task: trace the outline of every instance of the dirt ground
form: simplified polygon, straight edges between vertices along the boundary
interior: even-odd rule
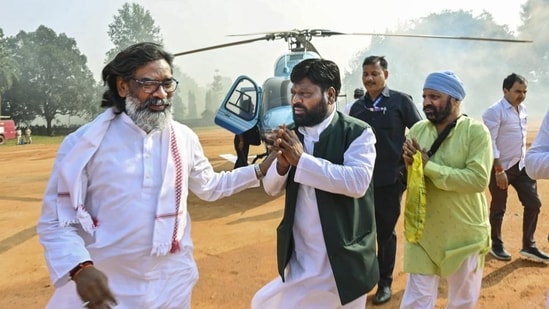
[[[283,197],[269,197],[259,188],[253,188],[236,195],[213,203],[203,202],[191,195],[189,202],[190,213],[192,218],[192,235],[195,245],[195,257],[199,268],[200,278],[193,294],[193,308],[201,309],[218,308],[249,308],[249,302],[256,291],[276,276],[275,229],[282,215]],[[42,197],[58,145],[35,144],[18,146],[0,145],[0,261],[0,308],[43,308],[53,291],[35,230],[40,211]],[[512,261],[502,262],[488,256],[485,264],[481,295],[478,308],[545,308],[545,298],[549,289],[549,265],[521,259],[518,254],[521,244],[522,207],[511,188],[507,214],[504,220],[504,240],[513,257]],[[198,131],[206,154],[217,171],[230,170],[233,164],[221,158],[219,154],[234,153],[232,146],[233,136],[227,131],[220,129]],[[375,289],[371,291],[367,307],[373,308],[398,308],[406,281],[406,274],[402,272],[402,220],[397,225],[400,240],[393,288],[394,296],[389,303],[379,306],[371,305],[371,299]],[[547,236],[549,232],[549,181],[538,182],[540,196],[545,205],[542,209],[536,235],[537,244],[542,250],[549,252]],[[444,283],[440,288],[437,308],[443,308],[446,302],[446,289]],[[262,147],[252,147],[250,155],[262,152]]]

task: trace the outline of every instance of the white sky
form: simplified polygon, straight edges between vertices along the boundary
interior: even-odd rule
[[[345,32],[383,32],[409,20],[445,10],[462,10],[471,11],[475,17],[484,10],[492,14],[496,22],[515,30],[520,21],[521,6],[526,0],[495,1],[491,0],[464,0],[460,1],[432,0],[399,1],[395,0],[373,1],[335,0],[202,0],[198,1],[180,0],[134,0],[149,11],[160,29],[167,50],[174,53],[228,42],[234,40],[226,35],[298,29],[319,28]],[[33,32],[42,24],[59,33],[63,33],[76,40],[79,50],[88,57],[89,67],[99,81],[105,53],[113,46],[107,34],[108,26],[123,4],[131,1],[113,0],[80,1],[76,0],[0,0],[0,24],[5,36],[12,36],[20,31]],[[216,69],[221,75],[233,78],[245,74],[260,82],[272,75],[275,59],[287,51],[285,41],[260,41],[255,43],[178,57],[175,62],[180,68],[204,86],[211,81]],[[314,38],[313,43],[324,58],[336,61],[342,70],[347,70],[349,61],[360,50],[368,46],[370,38],[366,36],[348,36],[344,37]]]

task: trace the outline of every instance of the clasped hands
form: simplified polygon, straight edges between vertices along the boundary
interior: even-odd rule
[[[429,159],[430,158],[425,148],[421,148],[417,140],[413,139],[406,139],[404,143],[402,148],[403,152],[403,158],[406,165],[406,166],[410,166],[413,162],[413,157],[417,151],[421,151],[422,161],[423,165],[425,165]]]
[[[289,129],[284,125],[280,125],[277,129],[273,129],[272,134],[267,134],[266,138],[269,143],[268,148],[271,155],[276,155],[277,161],[277,170],[280,175],[284,175],[289,170],[290,166],[297,166],[300,158],[304,151],[303,149],[303,145],[299,139],[295,131]]]

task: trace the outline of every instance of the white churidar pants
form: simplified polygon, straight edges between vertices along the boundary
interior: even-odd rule
[[[474,309],[479,299],[483,273],[483,268],[478,268],[479,253],[476,253],[467,258],[459,269],[453,274],[445,278],[448,285],[448,302],[445,309]],[[400,309],[420,309],[435,308],[440,277],[435,275],[409,274],[406,287],[400,307]]]

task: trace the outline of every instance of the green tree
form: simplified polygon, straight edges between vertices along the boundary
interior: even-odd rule
[[[174,67],[174,74],[180,82],[179,87],[177,91],[178,95],[182,98],[182,109],[184,113],[183,117],[179,120],[189,119],[193,119],[197,118],[197,112],[196,94],[200,88],[194,79],[188,75],[181,72],[178,67]]]
[[[188,91],[187,94],[188,114],[187,112],[186,118],[189,119],[193,119],[197,118],[198,112],[197,114],[196,98],[194,94],[190,91]]]
[[[184,78],[187,77],[183,75],[178,67],[174,66],[173,69],[173,75],[179,82],[178,87],[172,98],[173,107],[172,107],[174,119],[178,121],[182,121],[185,117],[187,111],[187,107],[184,103],[183,96],[184,98],[184,90],[182,86],[187,83],[178,76],[183,76]]]
[[[89,115],[90,102],[97,102],[97,92],[96,83],[87,65],[87,59],[78,49],[75,40],[63,34],[57,35],[53,30],[41,25],[35,32],[28,33],[21,31],[14,38],[9,38],[7,44],[16,61],[20,66],[21,76],[5,94],[6,107],[16,120],[28,123],[37,117],[42,117],[45,121],[48,134],[50,134],[52,123],[58,115],[85,116]]]
[[[215,111],[220,104],[222,99],[223,91],[222,77],[216,71],[216,73],[213,77],[213,81],[210,85],[209,90],[207,93],[207,97],[206,104],[205,108],[206,110]]]
[[[147,41],[150,42],[154,42],[163,45],[163,40],[160,32],[160,28],[156,26],[154,21],[148,10],[138,4],[132,3],[133,4],[125,3],[114,18],[113,23],[109,24],[108,35],[115,46],[106,53],[105,63],[109,62],[121,51],[125,48],[136,43]]]
[[[20,74],[19,65],[15,60],[12,55],[9,54],[6,45],[6,40],[4,37],[3,31],[0,27],[0,117],[3,113],[2,102],[2,97],[3,93],[11,88],[14,82],[19,78]]]

